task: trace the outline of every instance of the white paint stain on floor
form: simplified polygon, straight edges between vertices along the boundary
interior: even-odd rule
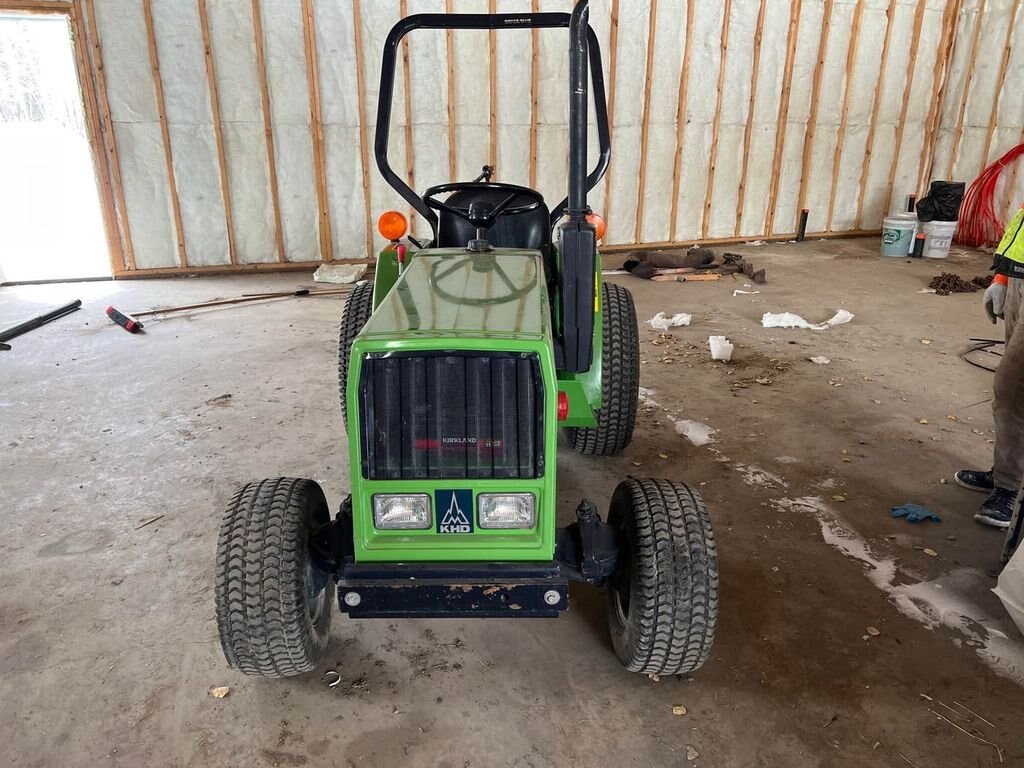
[[[888,596],[901,613],[931,629],[945,627],[961,633],[969,646],[974,647],[979,656],[1000,675],[1024,686],[1024,647],[1007,617],[990,615],[971,598],[991,588],[991,579],[977,569],[957,568],[933,580],[897,583],[898,578],[910,575],[892,558],[878,555],[865,540],[819,497],[804,497],[793,499],[778,499],[771,502],[781,512],[797,512],[814,516],[819,523],[824,541],[863,566],[868,579]]]
[[[991,579],[977,569],[957,568],[932,581],[915,580],[915,574],[899,566],[895,558],[879,556],[865,539],[818,496],[772,500],[773,507],[783,512],[809,514],[819,522],[823,540],[849,558],[860,563],[872,584],[885,593],[901,613],[932,630],[943,626],[963,635],[955,641],[970,646],[997,673],[1024,686],[1024,644],[1007,616],[991,616],[971,598],[992,588]],[[790,485],[783,477],[751,464],[735,463],[713,444],[715,430],[703,423],[680,418],[653,398],[654,390],[640,388],[640,401],[643,406],[662,412],[674,426],[677,432],[698,447],[707,446],[717,461],[731,465],[747,485],[782,489]],[[830,478],[817,483],[818,489],[827,490],[835,487],[835,481]],[[779,457],[780,463],[790,464],[789,457]],[[901,578],[908,581],[896,583]]]
[[[780,476],[757,466],[738,463],[733,466],[733,469],[740,473],[744,482],[748,485],[755,486],[781,488],[788,488],[789,484]]]
[[[654,390],[641,387],[639,391],[639,401],[645,407],[661,411],[673,425],[677,433],[685,438],[696,447],[712,446],[708,448],[713,454],[718,462],[730,464],[735,471],[739,472],[743,480],[747,485],[771,488],[788,488],[789,484],[780,476],[755,465],[738,463],[733,464],[730,458],[711,445],[714,441],[715,430],[705,423],[693,420],[681,418],[653,398]]]
[[[700,447],[712,443],[715,430],[703,423],[696,421],[685,419],[673,419],[675,427],[677,433],[689,440],[695,446]]]
[[[639,398],[641,405],[662,411],[673,425],[677,433],[686,438],[693,446],[700,447],[708,445],[714,441],[715,430],[706,424],[693,420],[680,418],[652,398],[653,390],[640,387],[639,392]]]

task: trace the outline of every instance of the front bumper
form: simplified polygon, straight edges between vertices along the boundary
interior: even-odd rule
[[[568,578],[561,574],[558,562],[539,563],[503,563],[491,564],[469,563],[351,563],[344,566],[338,580],[338,598],[341,611],[354,618],[439,618],[556,617],[568,608]]]

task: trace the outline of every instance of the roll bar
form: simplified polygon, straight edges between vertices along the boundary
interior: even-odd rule
[[[385,42],[381,72],[374,150],[377,165],[385,180],[418,212],[429,222],[436,241],[438,217],[392,168],[388,161],[388,148],[396,63],[399,45],[405,35],[416,29],[465,29],[488,30],[534,28],[570,28],[569,170],[568,195],[551,212],[552,227],[565,213],[580,221],[589,211],[585,196],[602,178],[610,163],[611,149],[600,46],[595,33],[588,23],[588,0],[579,0],[572,13],[499,14],[415,14],[401,19],[391,30]],[[600,152],[595,168],[586,175],[588,94],[587,81],[588,58],[593,90]]]

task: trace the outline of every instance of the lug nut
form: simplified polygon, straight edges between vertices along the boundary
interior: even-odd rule
[[[544,593],[543,598],[545,603],[552,606],[556,605],[561,601],[561,596],[558,591],[554,590],[549,590]]]
[[[350,607],[354,607],[358,606],[361,602],[361,597],[359,593],[355,592],[346,592],[343,599],[345,604]]]

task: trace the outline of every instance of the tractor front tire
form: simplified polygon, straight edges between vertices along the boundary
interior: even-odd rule
[[[339,391],[343,422],[347,431],[348,424],[347,403],[347,386],[351,349],[354,338],[360,333],[373,311],[373,282],[365,281],[354,286],[345,303],[340,328],[338,354],[338,371]]]
[[[686,674],[699,669],[708,657],[713,643],[717,617],[719,580],[715,543],[710,519],[700,494],[681,483],[666,480],[630,479],[618,484],[610,504],[609,523],[615,528],[619,545],[619,561],[607,584],[607,612],[612,643],[617,655],[629,671],[662,675]]]
[[[596,411],[597,427],[565,429],[570,447],[580,453],[588,455],[609,456],[622,451],[631,442],[635,424],[639,386],[639,338],[635,308],[631,292],[620,285],[605,283],[602,287],[603,318],[602,323],[602,406]]]
[[[215,594],[216,615],[221,645],[228,664],[246,674],[278,678],[309,672],[318,666],[327,648],[332,617],[333,577],[312,565],[309,548],[310,532],[331,519],[322,488],[313,480],[282,478],[250,483],[240,489],[229,502],[221,524],[216,557]]]

